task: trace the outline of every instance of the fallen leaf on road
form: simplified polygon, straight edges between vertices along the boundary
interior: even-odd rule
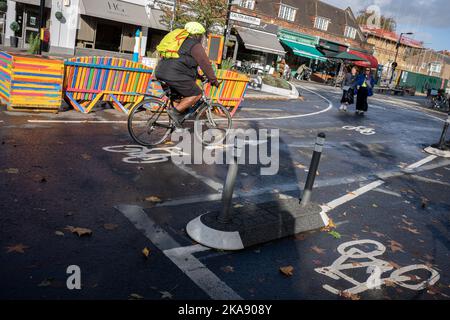
[[[75,227],[71,226],[67,226],[66,229],[73,233],[76,233],[79,237],[84,236],[88,236],[92,235],[92,230],[85,228]]]
[[[146,247],[142,250],[142,254],[147,258],[148,258],[150,254],[150,250]]]
[[[325,227],[322,228],[321,231],[326,232],[330,232],[331,230],[336,228],[336,226],[331,218],[330,220],[329,218],[329,224]]]
[[[392,261],[388,261],[389,264],[395,269],[399,269],[402,267],[396,263]]]
[[[235,204],[234,207],[234,208],[238,209],[239,208],[241,208],[245,206],[241,204]]]
[[[378,208],[378,205],[376,204],[372,204],[372,207],[377,208]]]
[[[293,274],[294,268],[291,266],[288,266],[284,267],[280,267],[280,272],[284,274],[284,275],[289,277],[293,276]]]
[[[372,232],[372,234],[376,235],[378,237],[385,237],[385,235],[381,233],[377,232]]]
[[[356,300],[360,300],[360,297],[358,295],[349,293],[350,292],[340,292],[339,296],[346,298],[346,299],[350,299],[356,301]]]
[[[65,234],[61,231],[55,231],[55,235],[60,236],[65,236]]]
[[[226,267],[221,268],[223,272],[228,273],[234,272],[234,267],[230,266],[226,266]]]
[[[402,219],[402,222],[408,225],[409,226],[413,226],[413,223],[406,220],[407,219]]]
[[[130,294],[129,299],[130,300],[140,300],[144,299],[144,297],[138,294],[134,293],[132,294]]]
[[[307,169],[305,168],[307,167],[302,164],[297,164],[296,167],[300,169]]]
[[[161,299],[172,299],[173,297],[173,296],[170,292],[164,291],[160,291],[161,295]]]
[[[3,170],[7,173],[12,174],[18,174],[19,172],[19,170],[15,168],[10,168]]]
[[[400,228],[408,231],[414,234],[418,235],[421,233],[416,229],[415,229],[404,227],[402,227]]]
[[[352,266],[357,267],[363,266],[362,265],[362,264],[357,262],[352,262]]]
[[[395,287],[396,285],[396,283],[394,281],[390,280],[384,280],[384,284],[388,287]]]
[[[82,154],[81,157],[86,160],[91,160],[92,157],[88,154]]]
[[[325,253],[325,249],[322,249],[316,246],[312,247],[311,246],[311,250],[312,250],[318,254],[323,254]]]
[[[399,243],[395,241],[391,240],[390,243],[390,247],[391,251],[395,253],[395,252],[399,251],[404,252],[403,250],[403,246]]]
[[[29,248],[29,247],[22,244],[16,244],[8,247],[6,247],[7,251],[7,253],[15,252],[16,253],[24,253],[25,250]]]
[[[106,223],[108,224],[104,224],[104,228],[107,230],[114,230],[118,228],[118,225],[116,224]]]
[[[339,239],[341,238],[341,234],[339,232],[335,231],[331,231],[327,234],[329,234],[335,238],[335,239]]]
[[[51,286],[52,282],[53,279],[47,279],[43,280],[39,285],[38,283],[38,287],[47,287]]]
[[[145,197],[145,201],[153,203],[161,203],[162,201],[159,197],[155,196],[150,196],[146,198]]]

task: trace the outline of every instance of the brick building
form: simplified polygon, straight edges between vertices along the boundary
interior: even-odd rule
[[[363,61],[373,67],[377,67],[377,63],[371,56],[374,47],[367,43],[365,36],[360,28],[351,8],[341,9],[317,0],[241,0],[232,7],[232,14],[231,18],[234,34],[237,44],[234,48],[234,57],[239,59],[254,58],[264,56],[264,63],[269,63],[277,57],[285,56],[275,52],[284,49],[286,57],[293,66],[309,61],[316,64],[324,61],[342,51],[355,52],[371,62]],[[282,46],[275,43],[275,33]],[[258,37],[258,31],[260,35],[265,31],[266,37]]]

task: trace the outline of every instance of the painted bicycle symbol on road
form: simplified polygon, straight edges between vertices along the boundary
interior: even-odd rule
[[[363,135],[372,135],[376,134],[375,129],[363,126],[344,126],[343,129],[349,131],[354,131],[358,132]]]
[[[133,164],[149,164],[165,162],[169,161],[170,158],[174,156],[181,156],[188,155],[183,152],[181,148],[176,147],[156,148],[149,148],[141,146],[133,145],[123,145],[119,146],[115,146],[105,147],[102,149],[109,152],[118,153],[122,153],[126,154],[126,157],[122,159],[123,162]]]
[[[383,273],[393,270],[393,264],[375,257],[380,256],[386,251],[386,247],[379,242],[371,240],[359,240],[345,243],[340,245],[337,250],[341,255],[331,266],[320,268],[316,268],[315,271],[334,280],[345,280],[354,286],[344,290],[339,290],[327,284],[322,286],[324,289],[336,295],[349,294],[357,294],[372,289],[380,289],[384,285],[393,285],[395,284],[408,289],[418,291],[433,285],[440,279],[440,273],[424,264],[406,266],[395,270],[386,278],[381,277]],[[370,275],[366,281],[360,282],[344,271],[353,271],[357,269],[366,269],[366,273]],[[372,247],[371,251],[366,252],[360,248]],[[424,274],[428,274],[430,276],[425,279]]]

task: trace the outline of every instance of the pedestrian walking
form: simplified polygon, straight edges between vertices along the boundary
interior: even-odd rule
[[[346,73],[343,83],[343,95],[341,100],[341,104],[340,111],[348,112],[347,111],[348,106],[353,104],[354,102],[354,95],[356,84],[357,75],[357,71],[356,67],[352,67],[351,70]]]
[[[360,74],[357,78],[356,83],[357,91],[356,114],[360,115],[364,115],[364,113],[368,111],[368,97],[373,96],[373,90],[375,83],[375,81],[371,73],[371,69],[366,67],[364,74]]]

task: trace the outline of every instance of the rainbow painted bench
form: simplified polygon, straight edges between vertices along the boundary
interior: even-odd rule
[[[39,112],[50,112],[57,113],[62,103],[62,94],[64,71],[64,61],[61,59],[17,53],[0,52],[0,102],[7,106],[7,110],[14,111]]]
[[[106,101],[112,103],[112,106],[119,111],[127,113],[136,105],[142,101],[145,95],[149,93],[149,84],[154,70],[142,64],[121,58],[107,57],[76,57],[65,61],[65,78],[64,89],[66,101],[77,111],[85,113],[89,113],[99,101]]]

